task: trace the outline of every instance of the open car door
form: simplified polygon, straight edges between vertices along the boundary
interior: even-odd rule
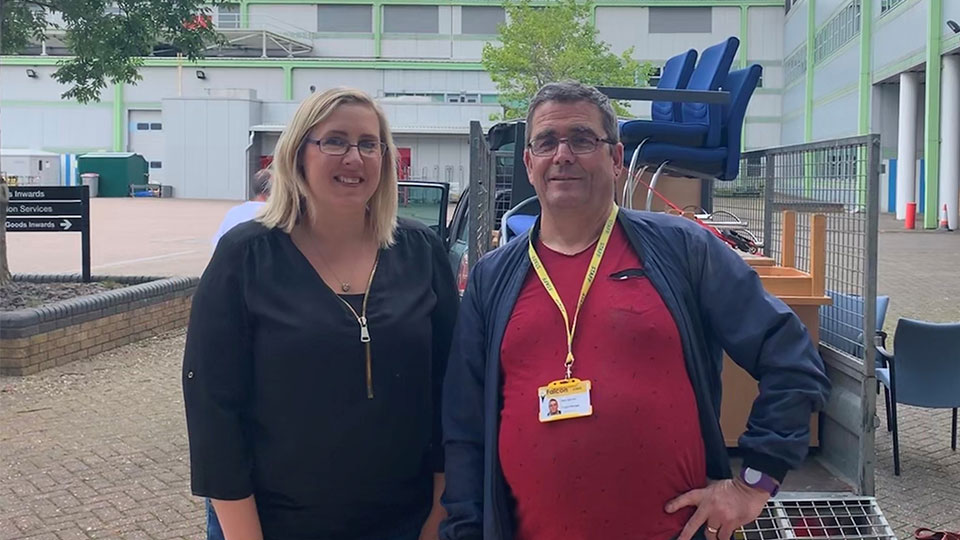
[[[449,245],[449,239],[447,219],[449,199],[449,184],[437,182],[399,181],[398,186],[398,216],[421,222],[439,235],[445,247]]]

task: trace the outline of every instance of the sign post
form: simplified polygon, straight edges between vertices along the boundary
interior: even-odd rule
[[[9,186],[9,203],[5,225],[6,232],[80,232],[81,238],[82,278],[85,283],[91,280],[90,259],[89,186]]]

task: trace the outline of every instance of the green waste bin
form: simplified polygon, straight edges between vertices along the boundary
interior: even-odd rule
[[[81,176],[86,173],[95,173],[99,175],[98,190],[98,197],[129,197],[129,186],[133,184],[147,184],[149,175],[148,162],[141,155],[134,153],[105,153],[88,153],[78,157],[78,171]]]

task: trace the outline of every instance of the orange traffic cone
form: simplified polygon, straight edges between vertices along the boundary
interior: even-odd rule
[[[939,229],[941,230],[950,231],[949,227],[947,209],[947,204],[945,203],[942,207],[941,215],[939,223]]]

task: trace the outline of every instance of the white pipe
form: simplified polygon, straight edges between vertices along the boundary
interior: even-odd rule
[[[906,219],[906,202],[916,202],[915,184],[916,180],[917,138],[917,122],[919,87],[919,78],[916,73],[900,73],[899,111],[897,163],[896,208],[896,216],[898,220]]]
[[[937,210],[938,222],[944,203],[947,207],[948,225],[951,230],[958,230],[958,200],[960,200],[960,56],[943,56],[941,107],[941,134],[939,206]]]

